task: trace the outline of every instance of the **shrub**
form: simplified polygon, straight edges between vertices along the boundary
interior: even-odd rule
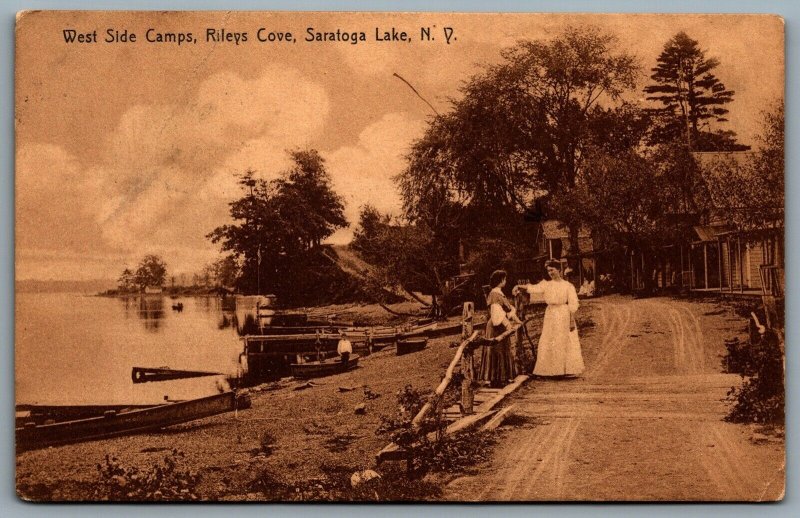
[[[177,469],[180,458],[184,457],[184,453],[177,450],[172,450],[171,454],[164,457],[162,463],[156,463],[149,469],[140,469],[136,467],[124,467],[116,457],[106,455],[104,463],[97,465],[99,481],[93,499],[100,500],[123,501],[194,500],[198,499],[195,489],[199,480],[199,475],[193,472]]]
[[[423,428],[430,428],[431,423],[423,423],[430,426],[423,426],[420,430],[413,430],[412,421],[426,403],[426,395],[407,384],[403,389],[399,390],[396,396],[398,406],[395,414],[390,416],[381,416],[381,423],[376,433],[380,435],[388,435],[392,442],[406,449],[410,448],[426,434],[422,432]]]
[[[447,424],[436,409],[432,409],[419,428],[415,429],[412,425],[412,421],[424,404],[426,398],[410,386],[407,386],[397,394],[398,410],[395,416],[381,418],[382,422],[377,434],[388,434],[393,442],[408,452],[408,467],[407,471],[409,475],[423,475],[429,471],[451,473],[461,472],[473,465],[486,459],[493,441],[491,434],[466,431],[453,436],[443,435]],[[458,400],[460,382],[455,375],[445,394],[435,403],[440,407],[446,407]]]
[[[441,492],[438,486],[432,482],[409,479],[400,467],[387,465],[381,471],[381,476],[355,487],[351,487],[350,479],[353,473],[359,470],[357,466],[322,465],[321,468],[325,475],[321,478],[290,482],[279,478],[269,470],[265,470],[247,486],[249,491],[259,493],[267,501],[314,502],[347,501],[361,502],[366,501],[392,502],[397,501],[417,501],[439,497]]]
[[[768,330],[764,335],[739,351],[736,351],[742,356],[736,360],[744,381],[740,388],[733,387],[728,393],[728,400],[734,403],[726,419],[732,422],[747,422],[777,424],[784,424],[785,414],[784,359],[777,334]]]
[[[258,453],[262,453],[268,456],[272,454],[274,448],[277,441],[274,435],[267,431],[262,433],[260,440],[260,449]]]

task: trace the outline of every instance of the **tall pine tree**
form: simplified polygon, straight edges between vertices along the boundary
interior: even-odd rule
[[[727,123],[728,109],[724,106],[733,101],[734,91],[728,89],[712,72],[720,63],[716,58],[706,58],[697,41],[692,39],[684,32],[680,32],[667,42],[657,61],[657,66],[651,70],[653,83],[645,87],[644,92],[650,95],[646,99],[661,103],[663,107],[653,110],[655,122],[651,136],[652,143],[657,144],[674,141],[684,142],[691,151],[733,151],[750,149],[736,141],[736,132],[712,127],[710,123]]]

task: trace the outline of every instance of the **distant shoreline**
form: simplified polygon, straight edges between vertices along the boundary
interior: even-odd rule
[[[175,286],[177,287],[166,288],[161,293],[147,293],[139,291],[122,291],[118,289],[110,289],[100,292],[95,293],[94,296],[124,298],[128,297],[151,296],[196,296],[201,297],[220,296],[225,295],[216,288]]]

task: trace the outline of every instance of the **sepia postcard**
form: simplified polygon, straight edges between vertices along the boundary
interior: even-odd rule
[[[27,11],[17,15],[15,79],[15,310],[16,492],[25,501],[475,502],[654,501],[766,502],[784,499],[785,486],[784,22],[770,15]]]

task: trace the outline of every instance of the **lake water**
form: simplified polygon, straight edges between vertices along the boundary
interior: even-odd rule
[[[132,384],[131,367],[169,367],[175,369],[210,371],[234,376],[239,368],[238,358],[243,346],[240,335],[244,333],[241,322],[252,322],[252,314],[245,311],[223,311],[221,299],[212,297],[173,298],[158,296],[127,298],[113,298],[61,293],[17,293],[16,298],[16,335],[15,358],[16,398],[17,404],[144,404],[198,397],[217,393],[226,376],[216,376],[161,382]],[[172,304],[183,303],[183,312],[172,310]]]

